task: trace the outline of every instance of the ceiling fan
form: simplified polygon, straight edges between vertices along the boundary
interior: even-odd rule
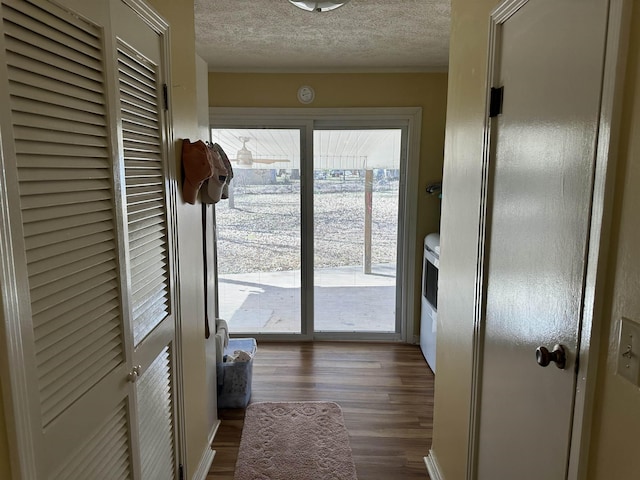
[[[276,158],[272,159],[262,158],[253,158],[252,152],[246,148],[246,144],[252,137],[240,136],[239,135],[238,139],[243,142],[242,148],[238,151],[235,159],[230,159],[230,161],[234,162],[238,168],[252,168],[254,163],[266,164],[270,164],[282,162],[290,163],[290,159]]]
[[[289,0],[290,3],[303,10],[314,12],[325,12],[333,10],[347,3],[350,0],[342,1],[321,1],[299,0]]]

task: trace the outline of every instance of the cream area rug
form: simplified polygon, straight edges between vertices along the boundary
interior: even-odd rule
[[[247,407],[239,451],[234,480],[357,480],[356,471],[341,408],[334,402],[290,402],[282,403],[265,402],[251,404]]]

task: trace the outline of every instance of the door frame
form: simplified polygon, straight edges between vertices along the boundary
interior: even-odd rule
[[[400,274],[397,280],[402,287],[396,314],[400,321],[400,332],[392,334],[362,332],[349,338],[345,333],[313,333],[308,322],[303,322],[300,334],[267,334],[257,335],[257,340],[289,341],[312,340],[333,340],[400,341],[414,344],[413,325],[415,314],[415,299],[419,293],[416,284],[416,266],[417,206],[419,174],[422,107],[326,108],[255,108],[233,107],[210,107],[209,112],[210,128],[290,127],[302,129],[301,147],[304,157],[313,157],[313,125],[329,128],[339,124],[341,128],[360,128],[387,127],[407,129],[407,143],[404,197],[399,199],[404,212],[404,219],[400,225],[402,241],[399,245],[398,270]],[[302,257],[303,261],[302,288],[306,286],[314,271],[305,271],[304,266],[313,264],[313,245],[305,246],[303,241]],[[302,188],[301,196],[303,212],[307,205],[311,208],[312,188]],[[313,314],[313,301],[301,303],[307,319]],[[302,232],[312,231],[313,225],[302,224]]]
[[[599,353],[599,339],[603,301],[603,289],[606,279],[606,262],[612,213],[613,181],[615,174],[622,94],[628,41],[631,0],[610,0],[597,142],[584,290],[581,323],[579,329],[579,358],[576,382],[567,478],[571,480],[585,479],[587,472]],[[500,42],[501,25],[530,0],[504,0],[491,13],[490,20],[482,160],[482,172],[474,301],[471,402],[466,480],[475,480],[477,472],[482,366],[484,346],[484,323],[486,303],[485,256],[489,195],[491,149],[495,126],[489,117],[490,87],[495,86]]]

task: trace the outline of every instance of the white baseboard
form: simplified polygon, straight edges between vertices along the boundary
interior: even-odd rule
[[[216,453],[215,449],[214,451],[209,443],[205,449],[202,456],[201,460],[198,466],[197,470],[192,477],[192,480],[205,480],[208,474],[214,459]]]
[[[216,434],[221,422],[220,420],[217,420],[213,426],[210,432],[208,437],[208,441],[209,445],[212,445]]]
[[[426,466],[427,471],[431,480],[444,480],[444,477],[441,472],[439,465],[435,456],[435,452],[430,449],[428,456],[424,457],[424,461]]]

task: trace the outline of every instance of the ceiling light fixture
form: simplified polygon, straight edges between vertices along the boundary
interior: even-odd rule
[[[297,7],[306,11],[315,12],[325,12],[333,10],[338,8],[349,2],[349,0],[341,1],[319,1],[297,0],[289,0],[289,2]]]

